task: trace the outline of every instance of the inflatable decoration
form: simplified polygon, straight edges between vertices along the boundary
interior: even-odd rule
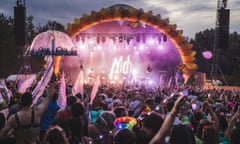
[[[133,117],[126,116],[124,117],[120,117],[115,119],[114,124],[116,128],[121,129],[125,128],[130,129],[137,124],[137,122],[135,118]]]
[[[56,55],[60,56],[65,55],[63,56],[70,55],[77,55],[74,44],[73,43],[71,38],[66,34],[62,32],[58,31],[56,31],[48,30],[48,31],[38,34],[34,39],[30,47],[30,49],[29,54],[32,56],[37,56]]]

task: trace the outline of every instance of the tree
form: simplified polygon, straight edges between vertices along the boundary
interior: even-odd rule
[[[65,30],[63,25],[55,21],[50,21],[45,25],[36,27],[33,23],[34,17],[32,16],[28,16],[25,21],[26,29],[26,41],[27,39],[26,45],[22,48],[17,47],[15,43],[14,34],[14,21],[12,17],[7,17],[3,15],[5,14],[0,14],[0,51],[1,49],[0,58],[0,77],[6,77],[11,74],[17,74],[22,72],[20,71],[26,62],[29,62],[31,66],[32,70],[32,72],[39,72],[43,64],[43,58],[35,57],[29,57],[23,56],[23,54],[31,44],[35,36],[41,32],[52,29],[62,31],[64,32]]]
[[[229,47],[227,50],[219,49],[219,65],[224,74],[228,79],[226,80],[230,82],[228,83],[235,83],[234,80],[240,76],[238,73],[240,73],[240,64],[239,66],[240,60],[240,35],[237,34],[237,32],[235,32],[229,35]],[[197,63],[199,67],[199,71],[207,74],[207,77],[211,76],[210,75],[211,70],[212,66],[212,59],[208,60],[206,59],[202,56],[202,52],[208,50],[213,52],[215,30],[214,29],[208,30],[208,29],[195,34],[195,39],[191,39],[190,41],[193,45],[193,50],[197,51],[196,59],[197,59],[196,63]]]
[[[7,17],[3,15],[5,14],[0,14],[0,51],[1,49],[0,58],[0,69],[1,69],[0,73],[0,77],[3,77],[7,75],[5,74],[12,70],[14,68],[10,67],[9,67],[15,60],[17,56],[16,57],[15,50],[15,42],[14,37],[13,22],[13,18],[11,17]]]
[[[56,30],[60,31],[65,32],[65,30],[64,26],[56,21],[50,21],[50,20],[47,22],[48,23],[42,26],[40,24],[37,28],[36,34],[37,33],[38,34],[42,32],[44,32],[48,30]]]
[[[27,40],[27,44],[31,44],[31,41],[32,43],[34,36],[35,38],[36,32],[35,25],[33,23],[33,18],[34,20],[33,16],[30,16],[26,18],[26,28]]]

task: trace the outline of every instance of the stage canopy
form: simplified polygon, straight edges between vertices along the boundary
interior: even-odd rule
[[[169,20],[161,18],[161,14],[153,15],[152,11],[144,12],[143,9],[137,9],[127,5],[115,5],[108,8],[102,8],[99,12],[92,11],[90,15],[85,14],[80,18],[75,18],[73,23],[68,23],[67,32],[71,37],[78,51],[78,57],[62,57],[62,61],[59,64],[58,69],[68,70],[67,71],[70,81],[74,80],[79,72],[80,66],[84,68],[87,79],[86,81],[89,82],[97,75],[101,75],[103,81],[118,81],[122,82],[127,80],[144,81],[152,82],[150,79],[159,80],[159,76],[170,77],[176,77],[178,71],[182,72],[185,80],[197,71],[197,66],[195,63],[195,58],[196,52],[192,50],[192,45],[188,43],[182,35],[182,30],[177,30],[176,24],[169,24]]]

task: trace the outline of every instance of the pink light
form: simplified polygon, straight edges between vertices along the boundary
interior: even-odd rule
[[[162,50],[160,49],[163,49],[163,47],[164,46],[160,45],[159,44],[158,49]]]
[[[203,57],[206,59],[211,59],[212,57],[212,52],[210,51],[206,51],[202,52]]]
[[[154,44],[154,40],[153,39],[149,39],[151,40],[148,40],[148,44],[153,45]]]
[[[150,79],[148,82],[149,85],[152,85],[153,83],[152,79],[151,81]]]
[[[140,45],[139,48],[141,50],[143,50],[145,48],[144,45]]]
[[[89,44],[94,44],[94,41],[93,40],[89,40]]]
[[[138,71],[135,69],[132,70],[132,74],[135,78],[137,75]]]
[[[100,45],[99,44],[96,48],[98,49],[96,50],[102,50],[102,46]]]
[[[80,45],[79,46],[80,49],[85,49],[86,47],[86,45],[82,44]]]

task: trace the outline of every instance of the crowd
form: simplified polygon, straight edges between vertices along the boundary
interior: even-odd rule
[[[0,112],[0,144],[57,144],[240,144],[240,108],[240,92],[236,90],[227,90],[216,88],[210,89],[206,89],[196,86],[187,86],[160,88],[147,88],[139,85],[131,86],[125,86],[103,85],[99,87],[95,98],[92,104],[89,103],[92,86],[88,85],[84,85],[84,95],[78,94],[72,96],[70,84],[66,87],[67,103],[64,109],[57,104],[59,86],[57,82],[51,81],[45,91],[37,105],[32,105],[33,100],[30,88],[23,95],[18,95],[13,87],[9,88],[13,94],[11,98],[7,103],[8,114]],[[116,125],[116,120],[119,120],[120,125]],[[4,93],[2,89],[0,93]]]

